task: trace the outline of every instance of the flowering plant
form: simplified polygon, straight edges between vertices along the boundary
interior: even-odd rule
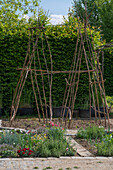
[[[47,140],[47,138],[46,134],[38,134],[40,135],[36,134],[35,135],[31,137],[31,142],[33,146],[34,144],[37,145],[44,141],[46,138]]]
[[[31,148],[25,148],[21,149],[21,147],[17,152],[19,156],[23,157],[27,157],[32,156],[33,152],[33,151],[29,149]]]
[[[51,121],[49,123],[51,127],[53,126],[60,127],[60,123],[59,125],[55,124]]]

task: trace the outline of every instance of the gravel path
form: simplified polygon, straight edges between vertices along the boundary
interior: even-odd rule
[[[62,157],[60,158],[32,158],[16,159],[18,158],[8,159],[9,158],[3,159],[5,158],[0,159],[0,170],[29,170],[36,169],[43,170],[50,169],[50,167],[54,170],[73,170],[77,169],[82,170],[108,170],[113,170],[113,157],[77,157],[68,157],[66,158]]]

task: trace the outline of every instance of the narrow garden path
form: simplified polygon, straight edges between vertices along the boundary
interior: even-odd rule
[[[63,157],[59,158],[26,158],[20,159],[22,158],[8,159],[9,158],[3,159],[5,158],[0,159],[0,170],[29,170],[36,169],[43,170],[50,169],[50,168],[54,170],[72,170],[76,169],[83,170],[108,170],[113,170],[113,158],[111,157],[75,157],[68,157],[66,158]]]

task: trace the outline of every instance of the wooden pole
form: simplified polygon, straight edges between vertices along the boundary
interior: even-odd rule
[[[92,69],[94,69],[95,66],[94,66],[94,64],[93,64],[95,61],[92,60],[92,56],[93,54],[92,53],[93,53],[93,51],[91,51],[92,48],[90,48],[91,47],[91,44],[90,41],[88,42],[88,36],[87,36],[87,32],[86,33],[87,46],[88,46],[89,54],[90,54],[90,59],[91,59],[90,65],[91,64]],[[99,109],[99,99],[98,99],[98,91],[97,91],[97,85],[96,85],[96,81],[95,81],[95,72],[93,72],[94,87],[95,87],[96,99],[97,100],[97,107],[98,107],[98,111],[101,110]],[[101,116],[100,116],[100,112],[98,112],[98,115],[99,115],[99,123],[101,124]],[[90,120],[91,120],[91,103],[90,103]],[[89,82],[89,84],[91,85],[90,83],[92,83],[93,84],[92,82]],[[90,44],[90,45],[89,44]],[[92,53],[91,53],[92,52]],[[89,95],[90,95],[90,94]],[[90,97],[90,96],[89,96]],[[90,100],[90,99],[89,100]],[[90,101],[91,102],[91,101]]]
[[[48,121],[48,117],[47,108],[47,104],[45,92],[44,83],[43,72],[42,71],[40,59],[39,54],[38,48],[37,46],[37,51],[38,61],[41,72],[42,83],[43,91],[44,99],[45,103],[45,107],[46,117],[46,124]]]
[[[91,78],[89,68],[87,57],[86,51],[84,45],[82,34],[80,33],[82,41],[83,49],[85,57],[87,68],[88,70],[89,80],[91,83]],[[93,98],[94,107],[96,110],[95,101],[93,89],[92,83],[91,85],[92,96]],[[95,111],[95,120],[97,123],[97,115]]]
[[[77,34],[78,36],[77,36],[77,42],[76,42],[75,52],[74,52],[73,61],[71,65],[70,72],[69,71],[68,82],[69,82],[70,78],[72,79],[72,77],[71,74],[72,72],[71,72],[74,68],[75,67],[75,63],[76,63],[77,47],[78,47],[78,40],[79,40],[79,31],[78,31],[78,34]],[[69,93],[68,84],[66,84],[65,93],[64,93],[63,104],[62,104],[61,116],[62,116],[62,122],[64,117],[64,113],[65,113],[65,107],[66,107],[66,103],[65,100],[67,100],[66,95],[67,94],[68,97],[68,94],[67,94],[67,89],[68,89],[68,93]],[[63,107],[65,105],[65,107]],[[63,111],[64,108],[64,111]],[[72,81],[72,80],[70,82]],[[73,64],[74,63],[74,64]],[[65,98],[66,98],[66,99]]]
[[[21,95],[25,82],[27,78],[28,72],[30,71],[26,70],[25,75],[22,74],[24,74],[24,70],[22,70],[21,75],[16,88],[12,104],[11,111],[10,125],[10,127],[16,115],[18,108],[20,100]],[[31,67],[32,60],[34,56],[34,54],[38,41],[38,39],[37,39],[33,48],[31,56],[30,55],[28,63],[27,60],[29,52],[30,40],[29,42],[26,56],[23,67],[25,68],[25,66],[29,68]]]
[[[34,85],[33,80],[32,71],[30,71],[31,77],[32,86],[35,98],[36,106],[38,114],[39,120],[39,122],[41,122],[40,115],[39,106],[38,105],[37,98]]]
[[[97,77],[97,79],[100,91],[101,100],[103,105],[104,112],[105,124],[105,128],[106,126],[106,117],[104,104],[103,99],[102,95],[103,96],[102,90],[103,91],[99,80],[98,69],[96,64],[95,65],[96,69],[97,73],[96,71]],[[92,35],[92,33],[91,36],[93,45],[94,47],[94,43]],[[94,63],[96,63],[95,61],[95,56],[93,54]],[[95,50],[96,60],[97,61],[97,54]],[[96,62],[98,63],[98,68],[99,66],[99,62]],[[100,80],[103,81],[103,79]],[[110,126],[109,122],[108,123]],[[90,32],[91,33],[91,29]],[[101,77],[102,77],[102,76],[101,75]],[[108,111],[107,112],[108,114]]]
[[[51,72],[50,85],[50,99],[49,97],[50,102],[49,100],[50,106],[50,117],[51,115],[50,120],[52,120],[53,113],[52,112],[52,97],[51,93],[52,89],[52,78],[53,74],[52,76],[53,69],[52,56],[49,43],[45,33],[44,33],[48,47],[50,56],[51,66]]]
[[[78,33],[77,39],[75,51],[75,58],[73,67],[72,72],[73,70],[74,72],[76,59],[77,53],[78,43],[79,39],[79,35]],[[63,118],[65,113],[65,108],[67,104],[69,96],[69,94],[72,95],[70,94],[71,86],[72,85],[69,86],[66,99],[65,104],[65,105],[63,113]],[[67,117],[70,110],[68,109],[65,121],[65,127],[67,124]],[[71,84],[72,84],[73,78],[73,74],[74,76],[73,71],[72,74],[70,78],[70,84]],[[70,111],[70,113],[71,113],[71,112]],[[62,120],[63,120],[63,119],[62,118]]]
[[[72,107],[72,112],[71,113],[73,118],[73,114],[74,106],[75,102],[78,89],[79,82],[80,76],[80,72],[78,74],[78,78],[76,86],[76,88],[72,102],[71,109]],[[80,71],[81,64],[82,55],[81,54],[79,65],[79,69]],[[68,126],[70,130],[72,119],[70,119],[69,122]]]

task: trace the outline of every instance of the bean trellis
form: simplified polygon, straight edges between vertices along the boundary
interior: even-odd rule
[[[108,126],[110,125],[109,120],[109,111],[106,100],[105,95],[104,83],[103,76],[100,65],[98,52],[94,48],[93,36],[89,39],[87,31],[90,27],[84,23],[84,27],[79,24],[77,28],[77,39],[76,44],[75,51],[70,69],[65,71],[54,71],[53,68],[51,48],[50,47],[47,36],[46,36],[44,27],[40,26],[29,29],[29,38],[28,47],[24,63],[22,68],[18,68],[21,72],[20,78],[17,85],[14,95],[11,108],[11,112],[10,125],[14,121],[19,105],[20,99],[27,77],[30,72],[33,91],[34,93],[39,121],[41,121],[41,112],[42,114],[44,124],[48,122],[49,119],[52,120],[53,113],[52,112],[52,82],[54,74],[61,74],[65,73],[69,74],[68,79],[66,79],[66,88],[64,93],[64,97],[62,105],[61,118],[63,122],[64,119],[65,111],[66,107],[68,110],[65,119],[65,125],[67,126],[68,113],[69,115],[69,122],[68,127],[71,127],[73,115],[74,107],[76,104],[76,99],[77,93],[79,86],[80,75],[83,73],[88,73],[89,83],[89,100],[90,118],[91,120],[91,107],[95,113],[95,120],[97,123],[97,112],[99,116],[99,121],[101,125],[101,113],[103,113],[105,118],[105,127],[106,125],[106,116],[108,119]],[[44,79],[44,75],[47,75],[48,82],[49,88],[49,102],[47,102],[45,88]],[[41,66],[41,59],[39,50],[38,45],[40,37],[41,41],[42,49],[42,54],[45,64],[44,70]],[[81,70],[81,63],[83,56],[85,59],[87,70]],[[40,89],[38,82],[38,77],[40,77],[42,82],[43,96],[41,96]],[[46,43],[46,48],[48,48],[49,54],[49,63],[48,58],[45,54],[44,40]],[[99,96],[101,97],[101,101],[103,106],[103,112],[100,111],[99,106]],[[48,119],[47,106],[49,106],[50,113],[50,117]],[[38,68],[37,68],[36,60],[37,58],[38,64]],[[87,50],[85,45],[85,41],[87,44]],[[39,101],[36,99],[39,98]],[[83,30],[84,29],[84,34]],[[90,33],[91,35],[91,30]]]

